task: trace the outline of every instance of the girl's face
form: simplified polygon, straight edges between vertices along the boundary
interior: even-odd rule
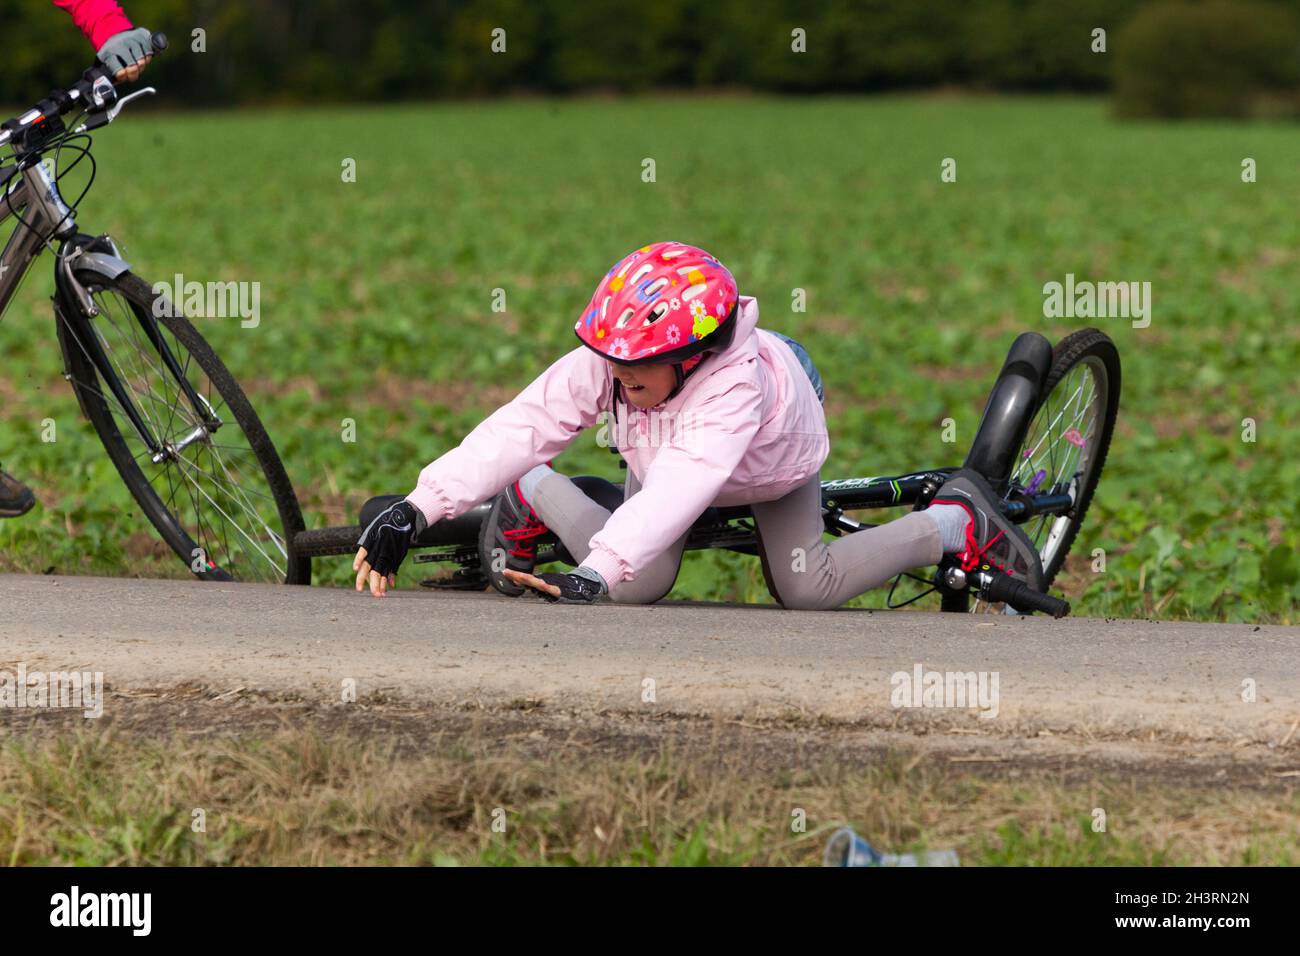
[[[673,366],[669,364],[640,365],[631,367],[610,362],[613,374],[621,383],[624,394],[632,405],[642,409],[649,409],[663,402],[676,385],[676,378]]]

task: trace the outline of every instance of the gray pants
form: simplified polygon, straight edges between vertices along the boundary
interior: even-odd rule
[[[909,569],[936,564],[942,556],[941,536],[933,520],[921,513],[910,513],[886,525],[824,541],[819,476],[777,500],[752,505],[765,580],[774,599],[787,609],[831,609]],[[535,488],[532,505],[545,524],[557,534],[572,556],[580,563],[590,554],[589,540],[603,527],[611,514],[561,474],[545,477]],[[686,541],[685,534],[634,578],[615,587],[610,597],[618,603],[645,604],[659,600],[671,591],[679,570]],[[640,485],[629,471],[625,486],[625,500],[638,492]]]

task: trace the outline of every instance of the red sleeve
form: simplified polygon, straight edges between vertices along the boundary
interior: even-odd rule
[[[119,32],[130,30],[134,27],[115,0],[52,0],[54,5],[68,12],[76,25],[86,36],[95,49],[99,50],[108,39]]]

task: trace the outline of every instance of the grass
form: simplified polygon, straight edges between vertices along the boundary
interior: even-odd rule
[[[570,325],[605,268],[629,248],[675,236],[716,251],[761,304],[764,324],[807,344],[827,381],[832,449],[825,476],[881,474],[960,463],[996,370],[1016,333],[1032,329],[1056,339],[1086,321],[1044,319],[1042,285],[1065,277],[1153,283],[1151,327],[1100,319],[1125,361],[1121,419],[1100,491],[1062,583],[1079,614],[1295,622],[1300,601],[1300,476],[1294,448],[1300,416],[1300,284],[1300,175],[1294,130],[1278,125],[1113,123],[1101,102],[1067,99],[677,97],[609,100],[532,100],[402,107],[192,115],[131,114],[98,138],[99,178],[80,215],[84,228],[120,237],[138,273],[150,279],[248,280],[262,283],[260,326],[212,318],[200,327],[256,400],[314,525],[349,521],[369,494],[410,489],[421,469],[574,343]],[[62,379],[49,317],[49,266],[42,262],[0,327],[6,374],[0,385],[0,451],[7,467],[31,481],[44,509],[0,526],[0,569],[68,573],[183,574],[155,549]],[[675,598],[767,600],[756,560],[711,552],[687,556]],[[617,476],[613,459],[588,433],[556,462],[561,471]],[[343,583],[347,561],[317,562],[318,581]],[[957,183],[939,182],[944,157],[958,160]],[[1241,183],[1241,160],[1256,159],[1260,181]],[[642,158],[655,158],[657,182],[641,182]],[[341,182],[343,159],[357,160],[357,182]],[[807,290],[807,312],[791,312],[793,289]],[[490,311],[495,288],[507,290],[507,312]],[[957,421],[957,442],[943,443],[943,419]],[[341,441],[344,418],[356,421],[356,443]],[[40,440],[44,420],[57,423],[57,442]],[[1257,441],[1241,440],[1245,418],[1256,422]],[[1105,573],[1092,571],[1095,549],[1105,551]],[[880,607],[880,592],[853,603]]]
[[[438,735],[411,755],[376,737],[300,729],[201,742],[183,735],[155,740],[84,729],[54,737],[0,740],[0,861],[14,865],[462,865],[817,865],[830,832],[847,822],[883,850],[955,847],[964,865],[1068,865],[1297,864],[1299,799],[1293,791],[1262,793],[1219,786],[1198,789],[1105,776],[1068,787],[1046,774],[1017,781],[951,775],[911,754],[895,752],[864,768],[819,759],[775,772],[747,747],[666,743],[641,754],[613,755],[569,747],[549,747],[541,757],[489,733]],[[1093,807],[1106,809],[1106,832],[1092,831]],[[804,813],[804,830],[793,828],[798,810]]]

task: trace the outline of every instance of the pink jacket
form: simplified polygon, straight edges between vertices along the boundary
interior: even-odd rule
[[[607,414],[608,437],[619,449],[642,488],[618,508],[590,542],[592,552],[583,565],[600,573],[613,593],[671,545],[711,505],[747,504],[777,499],[817,474],[830,452],[824,413],[810,380],[786,342],[757,327],[759,306],[753,297],[740,296],[734,341],[727,349],[705,360],[672,399],[646,412],[620,401],[617,428]],[[582,345],[560,358],[511,401],[483,421],[456,447],[425,467],[408,499],[432,522],[460,514],[502,490],[533,467],[556,456],[612,406],[613,378],[608,362]]]
[[[130,30],[134,27],[119,6],[114,0],[52,0],[54,5],[68,12],[72,17],[77,27],[84,33],[95,49],[99,50],[108,39],[119,32]]]

